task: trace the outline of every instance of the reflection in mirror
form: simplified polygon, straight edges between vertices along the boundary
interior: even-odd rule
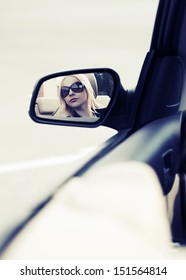
[[[36,101],[35,108],[35,112],[37,117],[57,120],[70,121],[70,120],[94,122],[99,118],[103,116],[108,106],[113,93],[114,83],[113,78],[111,74],[107,72],[93,72],[95,73],[77,74],[73,74],[64,76],[60,76],[44,81],[40,87]]]

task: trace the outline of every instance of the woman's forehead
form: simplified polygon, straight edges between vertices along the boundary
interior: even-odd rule
[[[69,86],[70,86],[75,82],[79,81],[79,79],[77,77],[73,76],[67,76],[63,79],[62,84],[62,85]]]

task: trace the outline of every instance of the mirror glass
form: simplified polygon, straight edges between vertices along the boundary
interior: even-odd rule
[[[37,117],[47,119],[71,121],[81,121],[94,122],[104,115],[109,105],[111,98],[113,94],[114,85],[114,81],[112,75],[107,72],[94,72],[90,73],[82,73],[66,75],[61,75],[47,80],[42,83],[39,89],[35,104],[35,113]]]

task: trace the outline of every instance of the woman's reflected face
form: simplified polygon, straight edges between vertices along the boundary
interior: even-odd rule
[[[75,108],[82,107],[82,106],[87,104],[87,92],[85,87],[76,77],[72,76],[65,77],[62,83],[61,91],[62,93],[64,88],[64,97],[63,97],[66,103],[69,107]],[[76,89],[79,88],[79,90]],[[73,90],[74,88],[74,92]],[[65,92],[66,90],[66,94]]]

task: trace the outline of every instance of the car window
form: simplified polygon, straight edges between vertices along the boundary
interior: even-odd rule
[[[0,85],[1,97],[1,155],[0,164],[5,168],[13,168],[18,163],[22,166],[25,162],[61,156],[77,155],[76,159],[90,151],[116,133],[114,130],[102,127],[93,129],[47,126],[43,126],[33,123],[28,117],[29,95],[31,94],[34,82],[41,76],[52,72],[93,67],[109,67],[115,69],[119,74],[125,88],[135,87],[144,58],[149,47],[158,1],[154,0],[117,0],[101,1],[91,0],[87,6],[87,1],[60,0],[48,1],[46,6],[44,0],[37,0],[37,7],[31,2],[20,0],[14,2],[7,0],[0,3],[1,7],[0,11],[1,21],[0,31],[1,37],[0,53],[1,69],[1,81]]]

